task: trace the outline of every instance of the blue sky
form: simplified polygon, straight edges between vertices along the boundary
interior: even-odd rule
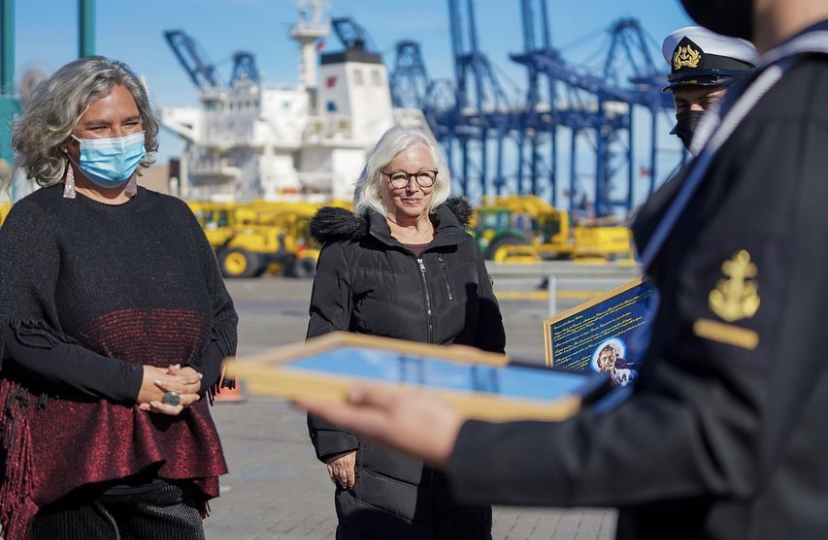
[[[296,19],[296,0],[146,0],[127,2],[120,0],[97,0],[95,53],[124,61],[146,79],[156,106],[196,106],[198,93],[163,37],[165,29],[182,29],[199,41],[225,81],[230,78],[232,53],[242,50],[254,53],[264,82],[296,84],[298,46],[286,36]],[[593,60],[608,48],[608,26],[621,17],[636,17],[649,36],[652,56],[661,63],[660,46],[662,37],[676,28],[692,24],[676,0],[643,0],[624,2],[605,0],[548,0],[552,42],[569,62],[577,64]],[[405,2],[389,0],[331,0],[329,12],[332,17],[350,17],[367,30],[390,69],[393,62],[395,44],[402,39],[418,40],[431,78],[447,78],[453,75],[447,0],[424,0]],[[36,66],[49,72],[78,56],[77,2],[73,0],[16,0],[15,5],[15,47],[16,75]],[[496,67],[506,92],[517,92],[523,80],[519,67],[507,58],[522,48],[520,0],[475,0],[479,46]],[[161,140],[160,161],[178,153],[178,142],[170,135]],[[328,37],[327,50],[340,49],[338,38]]]

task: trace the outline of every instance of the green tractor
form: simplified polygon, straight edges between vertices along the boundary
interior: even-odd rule
[[[484,206],[476,209],[472,228],[468,231],[476,240],[480,249],[486,260],[491,260],[497,262],[522,262],[527,263],[536,262],[540,259],[530,240],[532,229],[532,220],[527,216],[514,214],[509,208],[496,206]]]

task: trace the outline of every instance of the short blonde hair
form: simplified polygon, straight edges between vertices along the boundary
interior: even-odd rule
[[[376,145],[369,154],[355,187],[354,200],[354,214],[358,216],[366,214],[371,208],[383,216],[387,216],[387,211],[380,196],[380,188],[382,184],[382,177],[381,170],[389,164],[397,154],[418,143],[426,144],[430,151],[434,167],[438,172],[435,182],[429,213],[433,211],[447,200],[451,193],[451,180],[448,166],[436,141],[430,134],[420,128],[410,127],[393,127],[385,132]]]

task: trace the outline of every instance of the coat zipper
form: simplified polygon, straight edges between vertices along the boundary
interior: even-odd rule
[[[426,305],[427,325],[427,343],[433,343],[433,330],[432,309],[429,289],[426,277],[426,269],[422,258],[416,258],[419,265],[424,291]]]
[[[426,268],[422,257],[418,257],[417,260],[420,270],[424,291],[426,304],[427,324],[427,343],[433,343],[433,329],[432,310],[430,298],[430,294],[426,274]],[[434,479],[434,471],[430,468],[430,490],[432,494],[431,498],[430,517],[430,525],[428,535],[430,540],[434,538],[434,514],[433,501]],[[445,271],[445,265],[441,256],[439,260]]]
[[[449,301],[452,301],[453,299],[452,291],[451,290],[447,268],[444,258],[441,255],[438,260],[444,273],[445,280],[448,297]]]

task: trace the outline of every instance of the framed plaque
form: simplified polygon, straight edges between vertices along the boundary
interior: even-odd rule
[[[436,393],[452,403],[465,417],[492,420],[531,419],[562,420],[577,412],[583,399],[590,399],[608,388],[606,377],[594,376],[537,366],[510,363],[507,356],[485,352],[469,347],[448,347],[349,333],[336,332],[308,340],[304,343],[272,349],[226,362],[227,376],[238,376],[248,394],[277,397],[286,399],[309,398],[343,401],[349,388],[358,383],[377,385],[399,392],[422,390]]]
[[[558,315],[544,321],[545,360],[548,366],[579,373],[609,373],[612,386],[626,386],[637,377],[639,363],[648,343],[651,317],[656,305],[655,288],[650,280],[639,278]]]

